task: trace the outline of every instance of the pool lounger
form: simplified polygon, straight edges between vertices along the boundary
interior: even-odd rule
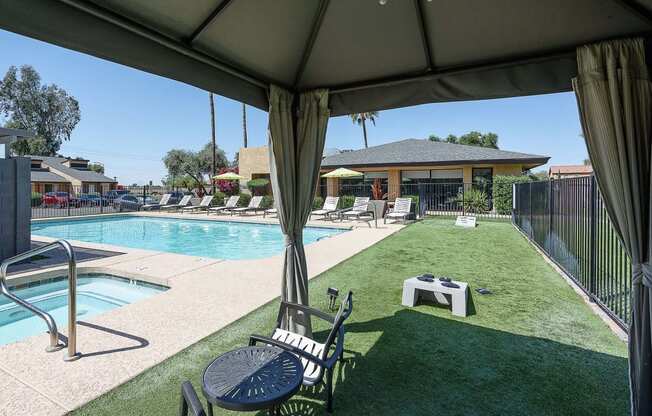
[[[214,197],[215,196],[209,195],[203,197],[199,205],[195,206],[189,206],[181,208],[181,212],[183,213],[187,212],[191,213],[195,213],[203,211],[208,209]]]
[[[246,214],[252,211],[256,214],[260,211],[264,211],[264,209],[260,207],[263,197],[261,196],[255,196],[251,198],[251,199],[247,207],[234,208],[227,210],[231,215],[236,214]]]
[[[239,202],[240,196],[238,195],[234,195],[236,196],[231,196],[227,201],[225,205],[221,206],[213,207],[208,208],[207,213],[208,216],[212,213],[219,214],[233,208],[237,207],[237,203]]]
[[[174,211],[178,210],[189,205],[190,201],[192,197],[191,195],[184,195],[180,202],[177,204],[165,205],[160,207],[161,211],[165,210]]]
[[[159,209],[163,206],[167,205],[171,197],[171,194],[167,193],[169,194],[164,194],[161,199],[158,203],[148,204],[143,205],[141,208],[142,210],[146,211],[150,210]]]

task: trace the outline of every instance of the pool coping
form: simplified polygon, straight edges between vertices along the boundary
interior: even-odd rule
[[[119,350],[107,355],[87,356],[73,363],[64,363],[60,353],[47,354],[42,351],[47,343],[47,333],[31,337],[16,343],[0,346],[0,352],[5,358],[0,364],[0,373],[9,376],[12,388],[4,394],[12,415],[62,415],[105,393],[277,297],[280,293],[282,256],[278,255],[261,259],[223,260],[137,249],[119,246],[120,255],[88,261],[78,267],[78,273],[105,273],[169,287],[166,291],[151,297],[98,315],[83,321],[92,326],[146,340],[147,347],[132,347],[134,342],[111,333],[78,325],[78,346],[82,353],[99,350]],[[360,226],[345,226],[350,230],[307,245],[309,279],[314,277],[402,229],[403,225],[387,224],[372,229],[362,222]],[[12,283],[65,274],[68,266],[62,265],[45,270],[38,270],[10,276]],[[23,404],[12,401],[11,397],[19,397],[25,388],[39,399],[27,411],[20,408]],[[117,246],[80,242],[72,242],[77,246],[115,250]],[[184,214],[157,214],[161,217],[184,218]],[[48,239],[40,236],[34,240]]]

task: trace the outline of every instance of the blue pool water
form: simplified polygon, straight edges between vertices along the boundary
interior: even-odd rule
[[[38,222],[32,223],[32,234],[40,236],[114,245],[212,258],[227,259],[252,259],[268,257],[280,253],[284,247],[284,239],[279,225],[241,223],[233,222],[127,216],[118,216],[78,220],[61,220]],[[324,228],[306,227],[304,231],[304,243],[308,244],[342,232],[342,230]]]
[[[146,284],[136,284],[132,281],[111,276],[96,274],[78,275],[77,288],[77,316],[79,320],[84,320],[101,313],[154,295],[168,289],[161,286]],[[5,297],[0,295],[0,345],[8,344],[47,331],[47,327],[43,320],[21,306],[17,305]],[[67,278],[23,289],[11,290],[14,294],[52,315],[59,329],[66,328],[67,323],[68,303]]]

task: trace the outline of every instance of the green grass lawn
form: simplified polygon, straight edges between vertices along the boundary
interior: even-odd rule
[[[510,224],[482,221],[477,229],[455,228],[452,219],[431,219],[412,225],[314,279],[310,284],[312,304],[326,309],[326,287],[333,286],[354,292],[354,310],[347,325],[345,362],[336,373],[334,414],[346,415],[626,415],[628,410],[627,348]],[[74,415],[175,415],[178,411],[180,383],[189,378],[200,393],[200,377],[205,366],[218,354],[246,344],[250,333],[268,334],[273,326],[278,302],[272,302],[78,410]],[[429,304],[408,308],[401,306],[402,280],[423,272],[430,272],[469,282],[471,288],[488,287],[495,294],[482,296],[472,291],[472,315],[465,318],[454,318],[449,310]],[[325,414],[323,392],[303,388],[284,408],[283,414],[302,415]],[[216,414],[232,414],[217,408]]]

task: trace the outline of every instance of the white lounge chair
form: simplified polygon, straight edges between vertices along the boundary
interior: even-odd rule
[[[274,207],[275,208],[271,208],[264,211],[263,215],[264,219],[267,215],[274,215],[278,216],[278,209]]]
[[[412,200],[409,198],[396,198],[393,209],[385,215],[384,220],[385,225],[387,220],[388,219],[402,219],[404,223],[407,219],[407,218],[411,213],[411,208]]]
[[[182,212],[187,212],[191,213],[200,212],[208,209],[210,206],[214,197],[213,195],[208,195],[203,197],[199,205],[195,206],[188,206],[181,209]]]
[[[142,210],[151,210],[159,208],[163,206],[167,205],[172,195],[168,193],[163,195],[158,203],[146,204],[141,207]]]
[[[337,206],[339,202],[339,197],[328,196],[325,200],[322,209],[315,210],[310,213],[310,218],[311,220],[313,215],[319,215],[323,217],[327,217],[331,214],[337,211]]]
[[[220,213],[237,207],[237,203],[239,202],[240,197],[239,195],[230,196],[225,205],[213,207],[208,208],[207,212],[207,216],[208,215],[212,213],[218,214]]]
[[[160,210],[166,210],[175,211],[184,207],[188,206],[191,200],[192,196],[193,195],[184,195],[180,201],[176,204],[165,205],[160,207]]]
[[[245,214],[248,212],[253,211],[256,213],[261,210],[264,210],[260,206],[262,202],[263,196],[255,196],[251,198],[251,199],[247,207],[243,207],[230,209],[227,211],[231,214]]]
[[[366,219],[369,226],[371,227],[369,221],[375,219],[375,212],[369,209],[369,197],[355,197],[354,203],[352,207],[341,210],[338,212],[340,220],[347,219],[347,220],[358,219]]]

